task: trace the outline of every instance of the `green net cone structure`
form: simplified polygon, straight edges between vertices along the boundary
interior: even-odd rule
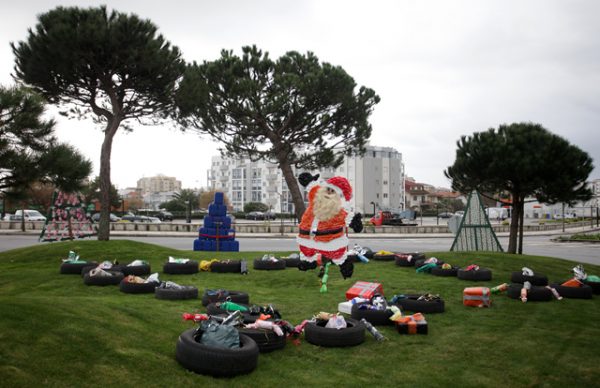
[[[466,209],[450,251],[481,251],[504,252],[490,223],[482,203],[479,193],[475,190],[470,193],[468,199]]]

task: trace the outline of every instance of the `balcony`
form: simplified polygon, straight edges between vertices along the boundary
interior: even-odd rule
[[[272,181],[272,180],[276,180],[278,179],[278,175],[276,174],[267,174],[266,177],[267,180]]]

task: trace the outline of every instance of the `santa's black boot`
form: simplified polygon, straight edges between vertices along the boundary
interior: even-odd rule
[[[340,271],[344,279],[349,278],[351,278],[353,274],[354,265],[353,264],[350,260],[345,260],[340,266]]]

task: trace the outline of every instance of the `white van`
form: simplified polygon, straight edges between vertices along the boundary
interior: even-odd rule
[[[498,207],[492,207],[490,208],[486,208],[485,210],[489,220],[504,220],[508,218],[508,211],[506,208]]]
[[[25,209],[27,210],[16,210],[15,213],[15,219],[17,220],[21,220],[22,218],[22,213],[24,212],[26,221],[46,221],[46,217],[42,215],[39,211],[35,210],[31,210]]]

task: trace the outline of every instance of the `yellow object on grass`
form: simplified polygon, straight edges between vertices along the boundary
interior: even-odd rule
[[[220,261],[217,259],[213,259],[211,260],[202,260],[199,265],[199,270],[202,271],[210,271],[212,263]]]

